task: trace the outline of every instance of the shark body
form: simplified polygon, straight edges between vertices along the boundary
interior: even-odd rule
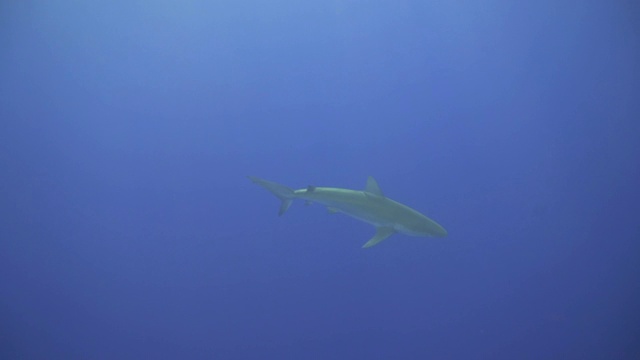
[[[340,188],[320,187],[310,186],[303,189],[294,190],[282,185],[255,177],[249,176],[250,180],[268,190],[281,200],[279,215],[284,214],[295,199],[304,200],[308,202],[321,204],[327,207],[330,213],[342,213],[376,226],[376,233],[368,242],[364,244],[363,248],[371,247],[379,243],[395,233],[400,233],[413,236],[424,236],[443,237],[447,235],[447,231],[439,224],[417,211],[407,206],[386,197],[373,177],[368,177],[365,190],[353,190]]]

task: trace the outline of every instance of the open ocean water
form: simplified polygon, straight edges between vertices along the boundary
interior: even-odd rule
[[[640,359],[640,8],[635,1],[509,1],[339,0],[317,1],[254,0],[174,1],[3,1],[0,5],[0,359]],[[298,201],[280,218],[278,199],[247,179],[250,174],[296,188],[327,186],[363,190],[368,176],[374,176],[387,196],[428,215],[448,230],[446,239],[395,235],[371,249],[360,248],[376,231],[369,224]]]

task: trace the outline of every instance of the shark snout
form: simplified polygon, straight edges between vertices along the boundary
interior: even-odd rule
[[[440,226],[434,233],[433,236],[438,237],[446,237],[448,234],[447,230]]]
[[[422,229],[423,236],[440,237],[446,237],[448,234],[447,230],[439,224],[434,221],[430,219],[426,219],[428,220],[423,223],[422,224]]]

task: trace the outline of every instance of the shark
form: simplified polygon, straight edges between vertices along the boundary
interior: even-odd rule
[[[384,240],[397,233],[413,236],[426,237],[447,237],[447,231],[438,223],[419,212],[405,205],[386,197],[375,179],[369,175],[364,190],[354,190],[342,188],[307,186],[309,187],[296,190],[280,184],[255,177],[248,176],[251,181],[274,194],[281,202],[278,214],[282,215],[287,211],[294,200],[304,200],[307,204],[316,203],[326,206],[330,213],[341,213],[370,224],[376,227],[375,235],[361,247],[369,248],[378,244]]]

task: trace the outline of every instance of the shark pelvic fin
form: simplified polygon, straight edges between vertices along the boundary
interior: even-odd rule
[[[376,245],[387,238],[395,233],[395,230],[391,227],[378,227],[376,233],[373,238],[371,238],[368,242],[363,245],[363,248],[368,248]]]
[[[379,196],[384,197],[384,195],[377,182],[372,176],[369,176],[365,187],[365,191]]]

